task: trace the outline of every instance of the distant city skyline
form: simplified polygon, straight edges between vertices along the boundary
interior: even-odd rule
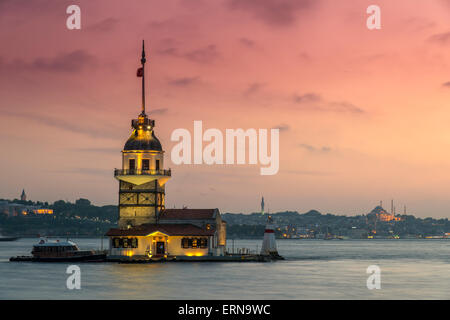
[[[221,212],[260,212],[261,196],[265,198],[265,211],[307,211],[314,209],[324,213],[355,215],[369,212],[382,200],[386,205],[394,198],[400,215],[405,204],[409,213],[419,217],[450,217],[450,154],[448,150],[450,133],[450,3],[444,0],[422,1],[418,0],[338,2],[331,0],[287,0],[281,2],[273,0],[250,1],[228,0],[213,2],[201,0],[136,1],[131,4],[116,0],[78,1],[82,17],[81,30],[68,30],[65,23],[67,2],[5,0],[0,3],[0,127],[2,156],[0,198],[18,198],[24,188],[27,200],[42,201],[89,199],[96,205],[117,204],[117,184],[112,171],[121,167],[121,150],[131,131],[130,122],[140,112],[140,82],[136,77],[141,41],[145,38],[147,51],[146,82],[148,113],[156,122],[155,132],[165,150],[165,167],[172,169],[172,177],[166,186],[166,207],[219,208]],[[170,135],[177,127],[193,130],[193,120],[201,120],[205,129],[248,128],[280,128],[280,170],[275,176],[260,176],[258,165],[174,165],[170,160],[170,152],[175,143],[170,141]],[[366,8],[373,3],[379,5],[382,13],[382,29],[369,31],[366,26]]]
[[[409,214],[414,215],[413,213],[408,213],[406,209],[406,205],[403,205],[403,210],[400,212],[397,211],[396,206],[394,206],[394,201],[395,200],[391,199],[391,210],[383,206],[383,201],[381,200],[373,209],[368,212],[359,212],[358,215],[365,215],[378,210],[376,209],[381,207],[384,211],[382,213],[391,216],[398,216],[406,214],[409,215]],[[24,188],[19,197],[14,197],[10,199],[1,199],[4,200],[14,201],[16,200],[38,202],[43,203],[47,203],[52,206],[52,202],[44,201],[37,199],[31,200],[27,199],[26,194]],[[265,215],[265,207],[264,196],[261,196],[260,210],[244,212],[233,212],[236,213],[241,213],[248,214],[261,213],[261,215]],[[89,202],[90,204],[90,200],[85,198],[79,198],[74,200],[64,199],[60,199],[55,201],[60,201],[61,200],[72,203],[76,203],[80,201]],[[296,211],[299,213],[304,213],[297,210],[280,210],[276,212],[291,211]],[[304,212],[315,211],[320,211],[315,209],[310,209]],[[190,208],[183,204],[182,208]],[[322,212],[322,214],[332,213],[334,212]],[[267,212],[268,215],[271,212]],[[93,204],[94,205],[100,205],[98,204]],[[108,203],[107,205],[112,205]],[[166,207],[169,209],[171,207]]]

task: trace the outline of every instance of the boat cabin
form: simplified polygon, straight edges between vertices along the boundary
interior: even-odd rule
[[[41,239],[39,243],[33,246],[32,253],[33,257],[37,258],[60,257],[65,257],[78,255],[84,252],[79,250],[78,246],[72,241],[60,241],[58,240],[54,241],[50,241]]]

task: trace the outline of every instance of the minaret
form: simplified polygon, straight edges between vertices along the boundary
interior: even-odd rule
[[[142,99],[141,112],[138,116],[138,118],[131,121],[132,133],[125,145],[122,151],[122,169],[115,169],[114,175],[119,182],[119,228],[125,228],[138,225],[145,223],[157,223],[159,214],[165,207],[165,184],[171,176],[171,170],[164,170],[164,152],[160,142],[154,134],[155,121],[147,117],[145,106],[145,65],[146,61],[144,44],[144,40],[142,44],[141,65],[137,72],[137,77],[142,77]]]
[[[264,197],[262,197],[261,204],[261,214],[264,215],[264,208],[265,204],[264,201]]]

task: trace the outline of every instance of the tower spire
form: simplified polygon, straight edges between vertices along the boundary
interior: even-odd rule
[[[145,116],[145,70],[145,62],[146,64],[145,51],[144,40],[142,40],[142,52],[141,61],[142,67],[140,68],[141,72],[140,74],[138,73],[142,78],[142,110],[141,115]]]

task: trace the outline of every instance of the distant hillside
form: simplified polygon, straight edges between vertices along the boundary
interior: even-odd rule
[[[295,211],[290,211],[271,213],[274,222],[277,226],[276,237],[293,238],[322,238],[326,236],[335,236],[356,238],[379,237],[413,237],[450,236],[450,223],[448,219],[416,218],[411,215],[399,215],[401,221],[383,221],[389,215],[382,207],[377,207],[368,214],[355,216],[323,214],[315,210],[311,210],[301,214]],[[0,200],[0,224],[1,232],[6,235],[59,235],[98,236],[102,235],[110,228],[117,225],[118,209],[116,205],[96,206],[86,199],[78,199],[73,203],[61,200],[57,201],[52,204],[38,202],[15,200]],[[227,223],[227,233],[229,238],[261,238],[263,234],[268,215],[261,215],[260,213],[242,214],[225,213],[221,216]],[[53,214],[32,214],[36,208],[53,209]]]
[[[74,203],[67,202],[62,200],[57,201],[51,204],[41,202],[23,201],[15,199],[16,200],[1,200],[0,219],[1,233],[7,235],[32,236],[42,235],[49,236],[99,236],[104,234],[107,230],[116,225],[118,214],[117,206],[112,205],[102,206],[93,206],[88,199],[79,199]],[[53,214],[33,214],[33,209],[38,208],[53,209]]]
[[[350,217],[330,214],[322,215],[318,210],[311,210],[302,214],[295,211],[289,211],[273,213],[270,214],[276,222],[278,224],[292,224],[301,225],[318,224],[316,223],[324,224],[332,222],[356,224],[356,225],[365,223],[365,216],[354,216]],[[268,214],[261,215],[261,213],[243,214],[224,213],[221,217],[230,225],[238,224],[257,225],[266,225]]]
[[[277,237],[294,238],[322,238],[328,235],[355,238],[366,238],[369,236],[386,238],[399,236],[404,237],[419,238],[437,236],[446,237],[450,237],[450,223],[448,219],[418,218],[411,215],[399,215],[402,221],[383,221],[377,218],[377,214],[386,214],[386,210],[378,206],[367,215],[350,216],[327,214],[322,214],[316,210],[312,210],[302,214],[290,211],[283,212],[271,213],[274,223],[278,226],[276,233]],[[257,234],[263,234],[263,227],[267,220],[267,215],[261,215],[261,213],[243,214],[238,214],[226,213],[221,216],[227,223],[227,229],[229,234],[234,237],[252,237]]]

